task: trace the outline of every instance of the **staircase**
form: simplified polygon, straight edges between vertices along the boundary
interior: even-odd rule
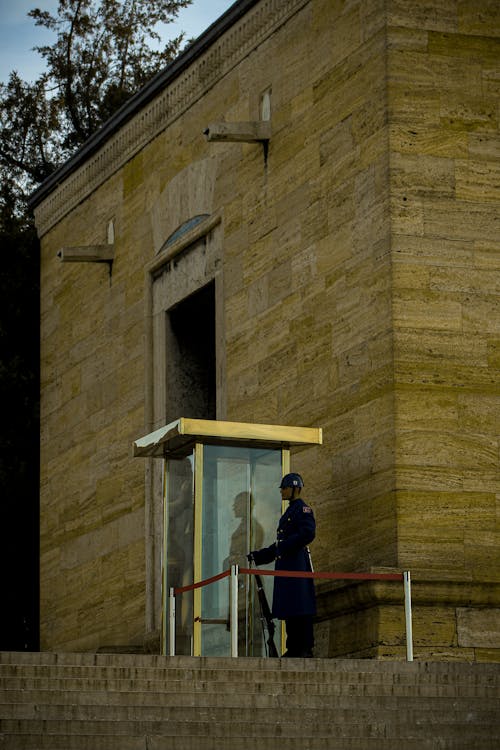
[[[0,653],[0,750],[278,750],[405,750],[444,749],[497,750],[500,746],[500,665],[456,662],[399,662],[356,660],[158,657],[117,654],[4,653]]]

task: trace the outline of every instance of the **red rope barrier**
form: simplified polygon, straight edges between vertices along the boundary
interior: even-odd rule
[[[257,568],[239,568],[238,572],[243,574],[293,578],[309,578],[326,580],[382,580],[403,581],[403,574],[381,573],[325,572],[296,571],[274,570],[265,570]],[[190,591],[218,581],[228,577],[231,573],[230,568],[220,574],[190,585],[173,588],[176,595]]]
[[[267,575],[277,577],[302,578],[325,579],[350,580],[386,580],[403,581],[403,574],[365,573],[354,573],[338,572],[338,573],[299,571],[270,570],[239,568],[239,572],[243,574],[252,574]]]
[[[178,594],[183,593],[208,585],[224,578],[228,577],[231,573],[230,569],[217,575],[199,582],[190,585],[179,587],[174,588],[174,594]]]

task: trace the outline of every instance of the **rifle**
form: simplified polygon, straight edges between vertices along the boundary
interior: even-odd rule
[[[257,574],[254,574],[256,583],[260,608],[262,625],[264,640],[266,642],[264,630],[264,621],[268,630],[267,646],[268,656],[278,658],[278,652],[274,642],[275,624],[273,620],[272,615],[266,596],[261,577]]]

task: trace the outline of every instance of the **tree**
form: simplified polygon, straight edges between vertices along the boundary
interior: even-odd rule
[[[15,184],[21,200],[47,177],[97,130],[114,112],[155,74],[175,58],[181,47],[183,35],[177,36],[158,50],[150,45],[162,41],[155,27],[174,21],[180,9],[191,5],[191,0],[59,0],[57,16],[37,8],[29,12],[35,23],[55,33],[56,39],[53,44],[35,47],[46,62],[46,71],[33,83],[24,82],[16,72],[12,72],[6,85],[0,83],[0,177]]]
[[[91,136],[119,107],[177,55],[184,36],[177,36],[157,51],[149,43],[160,41],[156,26],[173,20],[193,0],[59,0],[57,15],[36,8],[29,14],[37,25],[50,29],[57,37],[53,44],[36,48],[46,62],[46,71],[34,82],[24,82],[16,72],[12,72],[7,83],[0,83],[0,247],[3,255],[0,270],[0,406],[2,417],[0,436],[0,484],[2,491],[0,522],[4,535],[0,541],[4,607],[0,627],[0,649],[35,650],[38,643],[37,587],[38,583],[38,403],[39,377],[38,244],[32,218],[27,211],[26,202],[29,194]]]

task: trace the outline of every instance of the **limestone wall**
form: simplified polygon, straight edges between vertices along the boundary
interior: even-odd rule
[[[100,179],[91,156],[92,188],[86,192],[84,171],[71,178],[76,187],[64,212],[64,183],[38,210],[45,228],[42,240],[42,648],[80,649],[137,642],[158,625],[158,477],[130,454],[131,442],[158,421],[150,300],[151,269],[170,233],[196,213],[218,218],[213,266],[196,271],[216,279],[218,302],[218,419],[323,427],[325,445],[295,453],[291,466],[303,474],[319,527],[312,551],[317,570],[413,569],[416,575],[416,634],[422,654],[448,652],[460,645],[474,659],[480,625],[475,607],[488,607],[488,633],[498,610],[496,512],[498,485],[498,283],[498,48],[491,31],[499,26],[495,4],[442,0],[431,8],[403,1],[334,3],[329,0],[288,0],[279,7],[268,1],[259,3],[249,21],[218,41],[223,52],[237,38],[244,52],[223,68],[221,55],[195,61],[189,77],[189,107],[165,114],[165,127],[147,141],[127,139],[128,161],[105,161]],[[319,585],[322,622],[317,633],[324,654],[399,655],[403,653],[400,590],[365,584],[332,593]],[[260,144],[208,143],[202,132],[210,122],[259,120],[262,93],[270,92],[272,135],[267,155]],[[116,243],[111,279],[106,264],[61,264],[54,255],[61,246],[105,242],[107,222],[114,220]],[[437,589],[435,581],[444,579],[455,589]]]
[[[108,643],[132,642],[143,631],[144,547],[143,467],[130,460],[130,445],[144,419],[144,384],[143,300],[140,243],[134,230],[126,246],[121,236],[123,176],[118,175],[42,239],[41,316],[41,648],[88,649]],[[107,264],[62,264],[55,254],[62,245],[106,243],[106,225],[112,217],[120,228],[111,280]],[[128,258],[124,252],[125,247],[131,251]]]
[[[500,326],[500,216],[499,85],[500,63],[500,11],[496,3],[437,3],[433,13],[426,13],[418,4],[392,3],[389,18],[388,88],[390,119],[391,208],[394,304],[396,425],[396,465],[398,528],[398,561],[401,567],[411,566],[419,578],[473,582],[469,605],[487,604],[500,570],[500,558],[497,520],[499,478],[499,427],[500,397],[497,355]],[[462,618],[464,602],[458,597],[430,619],[449,632],[438,635],[441,646],[474,646],[474,640],[463,636]],[[497,636],[489,639],[489,646],[500,646]],[[427,594],[427,598],[438,602],[442,595]],[[485,647],[485,639],[478,639],[475,645]]]

